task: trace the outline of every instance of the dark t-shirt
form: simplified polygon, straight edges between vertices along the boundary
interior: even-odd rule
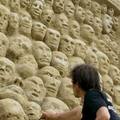
[[[96,113],[99,108],[103,106],[107,107],[107,105],[101,95],[97,90],[89,90],[86,94],[84,99],[84,103],[82,113],[82,119],[80,120],[95,120],[96,118]]]

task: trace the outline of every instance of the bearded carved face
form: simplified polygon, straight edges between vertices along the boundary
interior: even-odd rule
[[[65,35],[63,36],[62,37],[60,43],[59,50],[68,56],[72,56],[74,54],[75,46],[75,42],[70,36],[66,35]]]
[[[54,0],[53,7],[54,12],[58,14],[62,13],[64,10],[64,0]]]
[[[68,73],[68,68],[69,64],[67,56],[63,53],[58,51],[54,51],[52,57],[51,65],[54,67],[60,72],[61,76],[66,76]]]
[[[36,76],[31,76],[33,77],[29,77],[25,79],[24,83],[24,87],[23,88],[29,100],[36,102],[40,104],[41,104],[46,94],[46,90],[43,83],[42,79],[40,79],[40,78]]]
[[[24,112],[24,111],[21,105],[16,101],[12,99],[6,98],[7,99],[0,100],[0,109],[2,109],[2,112],[0,114],[0,120],[28,120],[28,118]]]
[[[46,97],[42,105],[42,110],[45,111],[50,110],[48,111],[62,112],[69,111],[69,108],[68,107],[65,103],[58,99],[53,97]]]
[[[52,54],[50,48],[44,43],[40,41],[35,41],[33,44],[33,53],[36,60],[38,64],[38,65],[40,68],[46,66],[50,65],[50,63],[52,58]]]
[[[21,9],[20,14],[20,18],[19,29],[20,33],[26,36],[30,36],[31,35],[32,23],[32,19],[29,13],[25,11],[22,11]]]
[[[1,57],[5,57],[6,55],[6,53],[8,49],[9,45],[9,41],[7,37],[2,33],[0,31],[0,55]]]
[[[49,28],[47,31],[45,38],[46,39],[44,39],[46,44],[50,47],[52,51],[54,51],[58,50],[59,45],[60,41],[60,33],[57,31]]]
[[[38,71],[38,77],[39,75],[42,79],[46,88],[47,92],[47,96],[56,97],[58,91],[61,83],[60,77],[61,78],[58,70],[51,66],[47,66],[45,67],[44,67]]]
[[[20,8],[20,0],[10,0],[10,8],[12,12],[19,12]]]
[[[39,20],[42,13],[43,7],[43,3],[41,1],[37,0],[35,0],[32,4],[30,9],[30,13],[33,19],[38,20]]]
[[[3,33],[5,32],[8,25],[8,19],[10,12],[5,6],[1,5],[0,6],[0,32],[4,32]]]
[[[43,23],[35,21],[34,23],[33,21],[32,32],[32,38],[36,40],[42,41],[45,36],[47,29],[47,28]]]

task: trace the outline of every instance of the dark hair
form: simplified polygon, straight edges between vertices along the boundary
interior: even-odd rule
[[[97,71],[97,69],[90,65],[86,64],[81,64],[83,65],[76,66],[71,72],[72,80],[73,84],[78,84],[80,88],[84,90],[85,91],[89,91],[87,90],[92,89],[101,90],[100,83],[99,75]]]

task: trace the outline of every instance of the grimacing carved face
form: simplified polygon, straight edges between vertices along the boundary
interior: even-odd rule
[[[53,7],[54,12],[60,14],[58,13],[62,13],[64,10],[64,0],[54,0]]]
[[[59,45],[59,50],[68,56],[72,56],[74,54],[75,46],[75,42],[69,35],[65,35],[61,37],[60,46]]]
[[[69,26],[69,31],[70,35],[74,38],[79,38],[80,36],[80,26],[78,22],[74,20],[71,20]]]
[[[3,33],[5,32],[8,25],[8,18],[10,13],[9,9],[2,5],[0,5],[0,32],[4,32]]]
[[[45,43],[49,46],[47,47],[50,47],[52,51],[54,51],[58,50],[59,45],[60,41],[60,33],[58,31],[48,28],[47,31],[46,35],[44,41],[45,39]]]
[[[21,105],[16,101],[12,99],[7,98],[5,99],[0,100],[0,109],[2,109],[2,112],[0,114],[0,120],[28,120],[28,118],[26,114],[25,114],[23,109]]]
[[[79,6],[76,6],[75,15],[76,18],[79,23],[83,23],[85,19],[85,12],[83,8]]]
[[[15,64],[11,61],[8,59],[4,57],[0,57],[0,83],[4,83],[3,84],[8,82],[12,80],[14,75],[15,75]]]
[[[41,16],[41,22],[45,24],[47,26],[49,26],[51,22],[51,20],[54,14],[53,10],[49,7],[47,7],[43,9]]]
[[[20,33],[26,36],[30,36],[31,32],[32,24],[32,19],[29,13],[25,11],[20,11],[20,18],[19,29]]]
[[[43,23],[35,21],[34,23],[33,21],[32,31],[32,35],[33,39],[42,41],[45,36],[47,29],[47,28]]]
[[[86,52],[87,46],[85,42],[79,39],[80,40],[76,40],[75,51],[75,55],[82,58],[84,60],[86,56]]]
[[[20,0],[10,0],[10,8],[12,12],[19,12],[20,8]]]
[[[47,94],[45,95],[52,97],[56,97],[58,91],[61,83],[61,79],[60,81],[61,77],[58,70],[51,66],[47,66],[45,67],[44,67],[38,71],[38,77],[39,75],[42,79],[46,88],[47,92]]]
[[[64,8],[65,13],[68,18],[73,18],[74,16],[75,7],[73,3],[71,2],[73,1],[66,1],[65,4],[65,8],[64,6],[65,10]]]
[[[60,72],[61,76],[66,76],[68,73],[68,68],[69,64],[67,56],[63,53],[58,51],[53,51],[52,58],[51,65],[54,67]]]
[[[25,111],[28,116],[29,120],[39,120],[40,116],[41,118],[40,112],[41,114],[41,109],[40,105],[35,102],[28,102],[28,104],[25,108]]]
[[[29,77],[25,79],[24,83],[24,87],[23,88],[25,92],[28,97],[29,100],[36,102],[41,104],[46,94],[46,90],[43,83],[42,79],[36,76],[31,76],[33,77]]]
[[[2,33],[0,31],[0,55],[1,57],[5,57],[6,55],[6,53],[8,49],[9,45],[9,41],[7,37],[8,36],[6,36]]]
[[[32,4],[30,10],[31,15],[33,18],[34,19],[39,20],[42,13],[43,7],[43,3],[41,1],[37,0],[35,0]]]
[[[40,68],[46,66],[50,65],[50,63],[52,58],[52,54],[50,48],[44,43],[40,41],[35,41],[33,44],[33,53],[36,60],[38,64],[38,65]]]

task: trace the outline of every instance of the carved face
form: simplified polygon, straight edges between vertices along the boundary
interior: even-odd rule
[[[9,17],[9,29],[11,29],[18,30],[19,28],[19,18],[18,14],[14,13],[11,13]]]
[[[91,0],[80,0],[80,6],[81,6],[86,9],[90,9],[91,7]]]
[[[116,66],[112,65],[111,65],[110,64],[109,75],[113,80],[114,84],[116,85],[120,84],[120,71]]]
[[[69,18],[73,18],[74,16],[75,7],[73,3],[71,2],[73,1],[66,1],[65,4],[65,10],[64,10],[67,17]]]
[[[110,77],[111,76],[105,75],[102,76],[103,82],[103,88],[106,92],[112,96],[113,94],[113,84],[114,86],[113,81]]]
[[[85,12],[83,8],[79,6],[76,6],[75,16],[77,20],[79,23],[83,23],[83,22],[85,19]]]
[[[48,7],[49,8],[44,8],[42,13],[41,18],[42,23],[43,23],[47,26],[49,26],[50,22],[51,24],[51,20],[52,18],[54,13],[53,10]]]
[[[20,4],[22,8],[27,9],[31,1],[32,0],[20,0]]]
[[[22,35],[18,35],[10,38],[10,42],[9,51],[8,51],[12,56],[16,58],[17,57],[19,57],[24,55],[28,53],[31,53],[32,49],[31,51],[32,47],[32,44],[30,40],[31,39],[29,39],[26,37]]]
[[[100,35],[98,34],[102,32],[102,26],[103,28],[102,24],[102,20],[100,18],[96,17],[95,17],[93,21],[93,27],[95,31],[96,35]]]
[[[53,0],[45,0],[45,3],[51,7],[52,7],[53,3]]]
[[[113,8],[109,8],[107,12],[112,18],[114,15],[114,9]]]
[[[42,12],[43,7],[43,3],[41,1],[37,0],[35,0],[32,4],[30,9],[31,17],[32,15],[33,19],[37,19],[38,21],[40,17]]]
[[[101,17],[101,7],[99,3],[94,1],[92,1],[92,4],[91,9],[95,16],[97,17]]]
[[[8,25],[8,19],[10,12],[7,8],[2,5],[0,5],[0,32],[5,32]]]
[[[69,107],[70,108],[71,108],[77,105],[78,104],[79,104],[78,100],[79,99],[75,98],[73,90],[72,81],[70,78],[66,77],[62,79],[62,81],[58,94],[58,98],[65,102]]]
[[[21,34],[28,36],[30,36],[31,32],[32,25],[32,21],[31,17],[29,13],[24,11],[21,11],[20,13],[20,17],[19,30]]]
[[[22,78],[26,78],[32,76],[36,74],[38,66],[36,61],[34,57],[31,55],[26,55],[22,57],[21,56],[17,63],[16,67],[17,71],[20,75]]]
[[[81,40],[76,40],[75,51],[75,55],[82,58],[84,60],[86,56],[86,52],[87,46],[85,42]]]
[[[78,65],[86,63],[84,61],[84,60],[79,57],[70,57],[69,60],[69,67],[70,71],[69,69],[70,72],[74,67]]]
[[[58,30],[58,32],[59,30],[61,34],[67,34],[68,32],[68,19],[63,12],[62,14],[61,14],[57,16],[56,17],[55,26]]]
[[[20,8],[20,0],[10,0],[10,8],[12,12],[19,12]]]
[[[0,83],[4,83],[3,84],[8,82],[12,80],[15,73],[15,64],[11,61],[8,59],[4,57],[0,57]]]
[[[2,109],[2,112],[0,114],[0,120],[28,120],[28,118],[24,112],[24,111],[21,105],[16,101],[12,99],[6,98],[7,99],[0,100],[0,109]]]
[[[62,112],[69,111],[69,108],[68,107],[65,103],[58,99],[53,97],[46,97],[42,105],[42,110],[45,111],[50,110],[48,111]]]
[[[71,21],[70,22],[69,27],[69,31],[70,35],[74,38],[79,38],[80,36],[80,27],[78,22],[74,20],[73,20]]]
[[[45,42],[51,49],[51,50],[55,51],[58,50],[60,39],[60,33],[57,31],[52,29],[48,29],[45,37]]]
[[[107,74],[109,69],[110,62],[108,58],[105,54],[101,52],[97,52],[97,55],[99,63],[99,70],[101,74]]]
[[[53,7],[54,12],[60,14],[58,13],[62,13],[64,10],[64,0],[54,0]]]
[[[118,30],[119,24],[119,19],[117,17],[113,17],[113,28],[115,31]]]
[[[0,0],[0,3],[3,5],[7,7],[9,4],[9,0]]]
[[[29,120],[39,120],[40,116],[41,118],[40,112],[41,114],[41,109],[40,105],[34,102],[28,102],[28,104],[26,108],[25,109],[26,113],[28,116]]]
[[[99,68],[99,64],[97,56],[92,50],[92,49],[89,48],[86,52],[86,56],[85,60],[87,64],[91,64],[93,66],[98,69]]]
[[[51,65],[54,67],[60,72],[61,76],[66,76],[68,73],[68,68],[69,64],[67,56],[61,52],[57,51],[54,51],[53,54],[52,58]]]
[[[58,91],[61,83],[60,78],[61,78],[59,72],[60,71],[56,71],[58,70],[51,66],[47,66],[43,68],[38,71],[38,74],[42,79],[46,88],[47,92],[47,96],[56,97]]]
[[[106,14],[107,12],[107,5],[106,4],[102,4],[101,6],[101,10],[102,14]]]
[[[86,10],[85,13],[85,21],[84,22],[89,25],[93,25],[93,18],[94,20],[93,14],[90,10]]]
[[[6,57],[6,53],[9,46],[9,41],[7,37],[2,33],[0,31],[0,56],[4,57],[5,55]]]
[[[39,67],[41,67],[48,66],[50,63],[52,58],[52,54],[50,48],[44,43],[40,41],[35,41],[33,44],[33,53],[37,62]]]
[[[33,39],[39,40],[42,41],[45,36],[45,35],[47,28],[45,25],[40,22],[33,22],[32,31],[32,35]]]
[[[120,105],[120,86],[118,85],[114,87],[114,95],[115,101],[117,105]]]
[[[84,24],[83,26],[82,24],[80,31],[81,29],[80,33],[81,37],[85,40],[87,44],[90,44],[93,40],[95,36],[95,31],[94,30],[90,25]]]
[[[108,34],[109,33],[111,32],[113,23],[112,18],[112,17],[107,14],[106,14],[102,17],[103,27],[103,32]]]
[[[24,87],[23,88],[29,100],[34,101],[38,103],[42,103],[43,100],[46,94],[46,90],[43,83],[42,79],[38,78],[40,77],[33,76],[31,77],[27,77],[29,78],[25,79],[24,83]]]
[[[73,0],[71,1],[75,4],[73,5],[78,5],[80,1],[81,0]]]

